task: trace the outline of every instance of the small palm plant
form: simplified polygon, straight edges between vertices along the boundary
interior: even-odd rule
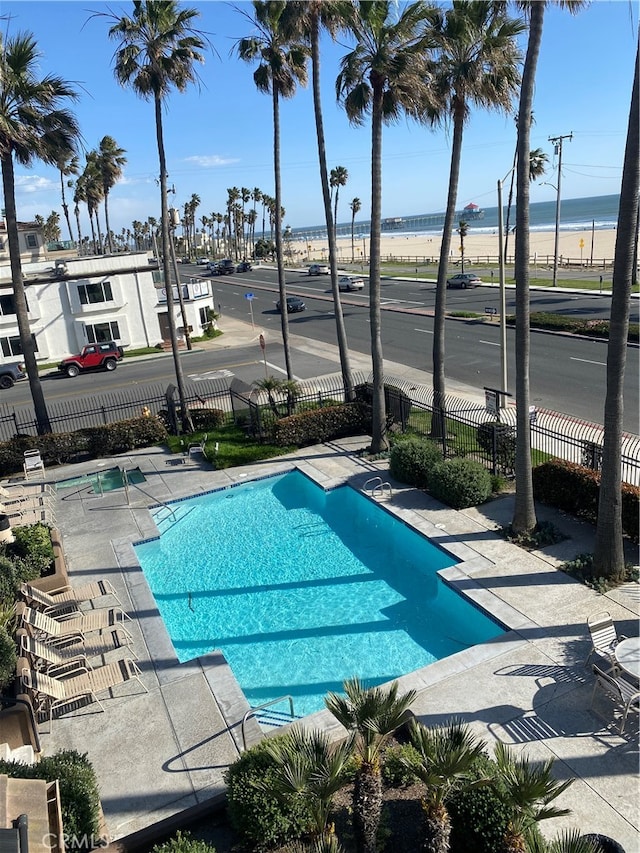
[[[346,697],[330,692],[325,699],[326,707],[351,734],[350,745],[356,755],[358,766],[355,779],[353,797],[354,826],[358,853],[376,853],[376,838],[382,810],[381,752],[391,735],[403,722],[403,717],[416,697],[416,692],[412,690],[398,697],[398,683],[394,682],[389,688],[365,688],[357,677],[345,682],[343,686]]]
[[[504,853],[526,853],[528,849],[528,837],[531,829],[539,821],[568,814],[570,810],[557,808],[549,804],[566,790],[575,781],[571,779],[560,782],[552,777],[553,758],[538,765],[531,764],[526,757],[516,758],[506,745],[498,741],[495,750],[495,759],[499,774],[504,784],[504,804],[509,813],[509,821],[504,843]]]
[[[469,775],[477,759],[483,754],[485,743],[477,740],[465,724],[455,720],[442,728],[430,729],[413,720],[410,727],[411,742],[421,757],[421,763],[417,766],[413,763],[407,765],[426,787],[422,802],[425,821],[425,832],[423,849],[429,853],[447,853],[450,848],[450,836],[451,828],[447,802],[454,793],[487,784],[490,779],[476,779],[472,781]]]

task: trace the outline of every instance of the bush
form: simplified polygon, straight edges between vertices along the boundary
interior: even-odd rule
[[[150,853],[216,853],[215,848],[211,845],[201,840],[193,838],[188,831],[182,832],[178,830],[175,836],[164,842],[153,846]]]
[[[509,471],[513,470],[515,466],[516,440],[515,429],[510,425],[495,421],[489,421],[478,425],[476,436],[478,445],[486,452],[489,458],[493,460],[495,455],[495,463],[499,468]]]
[[[369,408],[362,403],[348,403],[337,406],[328,406],[283,418],[275,423],[273,429],[273,441],[279,446],[295,445],[301,447],[324,442],[337,438],[370,432]]]
[[[37,764],[29,765],[18,762],[0,761],[0,774],[5,774],[13,778],[55,780],[59,780],[62,817],[65,834],[74,837],[93,836],[97,839],[100,831],[100,804],[96,774],[86,755],[73,750],[62,750],[50,756],[44,756]]]
[[[454,458],[440,463],[434,467],[430,481],[429,490],[434,497],[456,509],[460,509],[481,504],[491,496],[491,477],[488,471],[477,461],[464,458]]]
[[[310,828],[310,815],[308,806],[302,799],[292,795],[281,799],[275,797],[270,791],[276,770],[276,760],[267,752],[264,742],[243,753],[240,757],[224,774],[224,780],[227,786],[228,813],[231,824],[238,833],[258,851],[301,836]]]
[[[191,418],[195,431],[204,431],[216,429],[225,424],[227,415],[224,411],[216,409],[190,409]]]
[[[491,778],[493,783],[455,793],[447,805],[451,821],[450,853],[492,853],[503,848],[503,842],[509,819],[509,814],[501,798],[502,783],[496,777],[495,762],[486,756],[481,756],[475,764],[470,776],[473,781],[485,778]]]
[[[417,781],[417,776],[410,768],[420,766],[421,762],[420,752],[411,744],[407,743],[392,746],[385,750],[384,754],[383,777],[386,783],[393,787],[403,787],[411,785]]]
[[[41,523],[30,525],[20,526],[13,528],[14,542],[5,544],[4,554],[13,562],[16,575],[17,582],[28,582],[48,572],[53,565],[54,557],[50,528],[46,525]]]
[[[118,454],[142,447],[146,447],[166,442],[168,438],[168,432],[160,417],[141,417],[122,421],[98,427],[86,428],[82,431],[88,442],[88,452],[94,458]]]
[[[441,449],[436,443],[427,439],[415,437],[410,437],[393,442],[391,450],[389,468],[391,475],[400,482],[420,488],[429,488],[430,479],[434,467],[442,462],[443,458]]]
[[[6,556],[0,554],[0,604],[11,604],[16,600],[18,587],[13,561]]]
[[[13,682],[16,672],[16,665],[17,659],[15,642],[4,627],[0,627],[0,693]]]

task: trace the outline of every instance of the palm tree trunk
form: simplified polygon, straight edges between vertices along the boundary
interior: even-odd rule
[[[422,846],[423,853],[447,853],[450,849],[450,841],[451,827],[449,815],[446,808],[443,804],[431,805],[423,802],[424,820],[424,836]]]
[[[64,175],[61,170],[61,185],[62,205],[65,218],[67,224],[71,242],[75,241],[74,240],[70,219],[69,212],[69,208],[66,199],[64,184]]]
[[[181,412],[182,427],[184,431],[192,432],[193,428],[186,400],[182,367],[179,356],[178,346],[175,323],[174,304],[170,267],[168,220],[167,185],[166,161],[163,138],[161,99],[157,94],[154,99],[155,103],[156,130],[160,172],[161,204],[161,231],[163,275],[167,300],[168,323],[169,327],[177,386]]]
[[[102,254],[104,253],[104,246],[102,234],[99,221],[99,216],[98,209],[96,206],[95,213],[96,226],[98,234],[98,239],[99,253]]]
[[[111,236],[111,232],[109,220],[108,201],[108,192],[105,192],[104,199],[105,222],[106,232],[106,244],[108,248],[109,253],[113,253],[113,249]]]
[[[372,129],[372,155],[371,174],[372,178],[370,242],[370,324],[373,383],[372,416],[372,433],[371,452],[375,454],[387,450],[385,398],[384,393],[384,368],[381,338],[381,310],[380,306],[381,294],[380,269],[381,213],[382,136],[383,94],[381,82],[376,81],[373,86]]]
[[[353,264],[355,260],[354,236],[355,211],[352,215],[351,234],[352,254],[351,263]]]
[[[1,161],[3,190],[12,282],[17,322],[22,352],[29,381],[34,408],[38,434],[43,435],[52,431],[45,400],[40,381],[35,354],[35,349],[28,318],[28,311],[20,258],[20,251],[15,198],[15,189],[13,159],[11,151],[3,155]]]
[[[95,231],[92,210],[88,205],[88,211],[90,223],[91,232],[92,236],[92,252],[95,256],[97,253],[97,249]]]
[[[274,212],[275,224],[276,261],[277,262],[279,291],[281,311],[281,325],[287,380],[294,380],[292,369],[290,349],[288,315],[286,304],[286,285],[283,254],[281,212],[282,208],[281,191],[280,156],[280,126],[278,84],[273,81],[273,115],[274,137],[274,167],[275,189],[275,208]]]
[[[319,24],[319,13],[315,11],[312,18],[311,28],[312,77],[315,118],[320,172],[329,248],[329,260],[331,272],[331,281],[336,327],[336,332],[345,397],[349,401],[354,400],[354,389],[350,363],[346,331],[338,284],[336,239],[331,214],[330,191],[326,159],[326,150],[321,101],[320,75]]]
[[[80,255],[82,250],[82,238],[80,222],[80,212],[79,207],[77,204],[74,209],[74,213],[75,215],[78,233],[78,246],[77,244],[78,251],[78,255]]]
[[[508,239],[510,227],[510,217],[512,205],[514,184],[516,172],[517,158],[517,144],[514,153],[513,165],[511,170],[510,185],[508,199],[504,238],[504,263],[507,264],[508,250]]]
[[[371,765],[363,764],[356,776],[354,781],[353,802],[353,819],[357,853],[377,853],[377,837],[382,809],[382,795],[380,774]]]
[[[458,105],[454,115],[453,137],[448,194],[439,261],[434,317],[434,338],[432,350],[433,371],[434,408],[431,426],[431,437],[446,439],[446,397],[444,364],[445,360],[446,281],[448,274],[448,265],[458,188],[464,120],[463,105]]]
[[[516,331],[515,349],[516,365],[516,487],[514,512],[512,526],[515,533],[528,533],[534,530],[537,524],[533,493],[529,410],[530,398],[530,385],[529,370],[530,366],[529,241],[529,168],[530,134],[535,76],[542,35],[545,3],[530,3],[530,19],[528,43],[522,78],[517,134],[516,233],[515,237]]]
[[[604,435],[602,465],[594,559],[594,575],[622,579],[624,575],[624,555],[622,525],[621,486],[621,459],[624,379],[629,321],[630,299],[638,222],[638,209],[640,174],[639,55],[637,55],[625,153],[613,268],[609,339],[607,353],[607,383],[604,413]]]

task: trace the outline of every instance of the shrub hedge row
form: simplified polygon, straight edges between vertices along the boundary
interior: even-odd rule
[[[608,339],[610,331],[610,320],[574,318],[546,312],[533,312],[530,316],[530,327],[534,328],[561,331],[593,337]],[[638,342],[640,338],[640,324],[630,322],[627,337],[628,342]],[[515,325],[515,316],[511,314],[507,319],[508,325]]]
[[[443,461],[443,456],[439,445],[427,439],[412,436],[394,441],[390,454],[389,465],[391,475],[400,482],[420,488],[429,489],[431,474],[435,466]]]
[[[54,433],[38,436],[17,436],[6,442],[0,442],[0,477],[6,477],[22,470],[24,450],[38,448],[45,464],[65,464],[86,453],[94,458],[127,452],[134,449],[158,444],[166,441],[168,437],[166,428],[158,417],[138,417],[97,427],[84,428],[68,433]]]
[[[333,406],[327,406],[287,417],[275,422],[273,429],[273,442],[279,446],[295,445],[302,447],[320,443],[342,437],[364,433],[370,433],[371,425],[371,410],[367,404],[359,402]]]
[[[600,476],[599,472],[573,463],[558,459],[553,459],[534,467],[533,472],[534,495],[537,500],[563,510],[573,515],[584,518],[593,524],[597,522]],[[622,522],[623,532],[635,541],[639,539],[640,488],[622,483]]]

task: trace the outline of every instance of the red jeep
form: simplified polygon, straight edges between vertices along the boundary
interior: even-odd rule
[[[96,369],[115,370],[117,366],[117,361],[123,357],[123,349],[112,341],[104,343],[90,344],[83,347],[81,353],[62,360],[58,366],[58,370],[70,377],[75,377],[82,371]]]

